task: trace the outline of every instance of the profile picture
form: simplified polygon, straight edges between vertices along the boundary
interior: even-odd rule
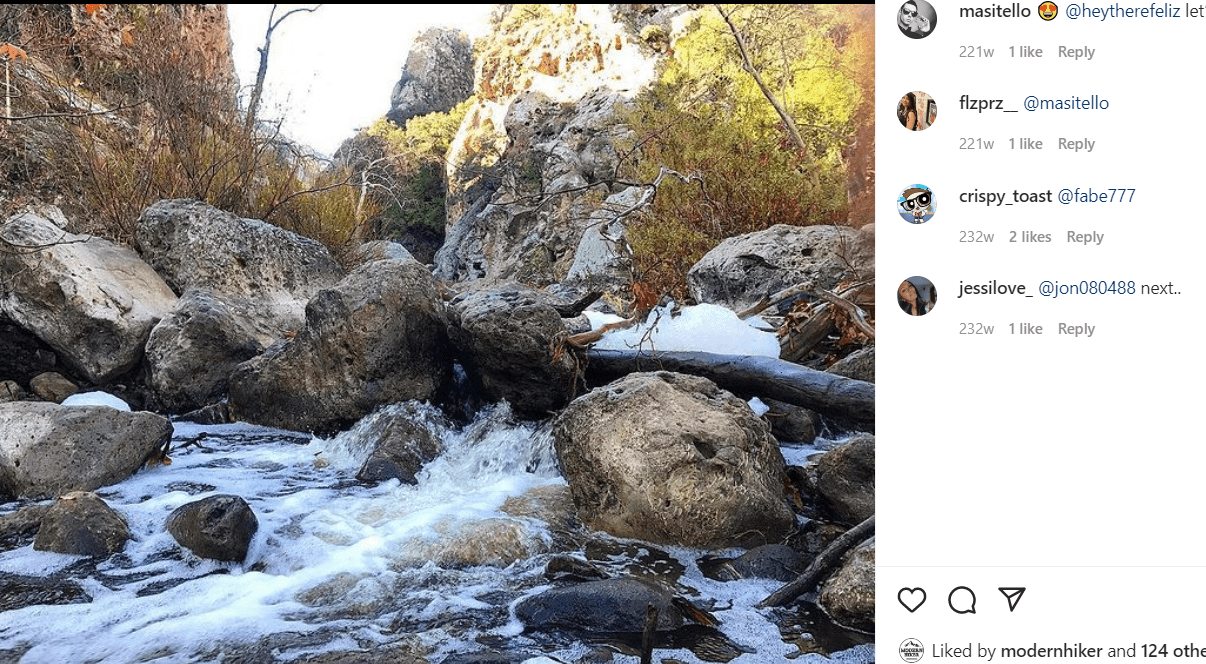
[[[898,9],[897,22],[898,29],[907,37],[914,39],[921,39],[932,34],[937,24],[937,18],[936,11],[932,5],[925,0],[908,0]]]
[[[898,288],[897,294],[898,304],[905,313],[912,316],[922,316],[932,311],[936,303],[936,288],[930,280],[919,276],[913,276],[902,281]]]
[[[909,131],[923,131],[935,123],[937,115],[937,103],[931,96],[921,91],[913,91],[905,94],[898,103],[898,118],[904,128]]]
[[[912,184],[907,187],[897,196],[897,211],[905,221],[914,224],[920,224],[929,221],[934,215],[936,211],[935,195],[930,188],[922,184]]]

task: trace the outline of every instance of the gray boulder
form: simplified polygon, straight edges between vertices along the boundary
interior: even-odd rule
[[[840,568],[822,585],[819,602],[828,615],[841,625],[863,631],[873,633],[875,625],[875,538],[871,538],[850,552]]]
[[[306,306],[306,322],[293,339],[273,346],[262,355],[240,365],[229,381],[229,400],[232,417],[250,422],[297,430],[332,431],[347,427],[380,405],[412,399],[428,400],[442,387],[450,372],[443,305],[429,271],[415,261],[381,260],[362,265],[335,286],[316,295]]]
[[[134,473],[149,458],[169,442],[174,427],[167,419],[149,412],[126,412],[103,406],[63,406],[42,402],[15,402],[0,405],[0,496],[17,497],[38,497],[59,495],[71,491],[88,491],[122,481]]]
[[[506,284],[498,290],[469,291],[454,298],[448,306],[449,335],[465,361],[467,370],[489,400],[507,400],[518,414],[539,418],[566,405],[574,394],[577,369],[573,354],[560,346],[566,336],[565,325],[552,305],[542,302],[535,290],[516,284]]]
[[[674,604],[672,594],[661,587],[633,578],[591,581],[545,591],[522,601],[516,607],[516,617],[530,629],[541,630],[564,628],[589,632],[641,632],[644,627],[646,608],[652,603],[658,610],[657,630],[667,632],[683,625],[682,613]]]
[[[345,275],[323,244],[259,220],[240,218],[196,200],[176,199],[159,201],[146,209],[139,218],[136,230],[136,240],[144,259],[156,269],[178,294],[192,288],[206,288],[221,294],[243,297],[256,304],[256,316],[281,332],[295,328],[302,323],[305,303],[319,291],[334,285]]]
[[[779,541],[794,526],[795,518],[784,497],[784,459],[765,422],[758,418],[744,401],[723,390],[707,379],[667,372],[633,374],[574,400],[558,418],[554,425],[556,451],[581,520],[589,526],[622,537],[701,548],[749,547]]]
[[[4,252],[0,257],[0,272],[7,285],[0,294],[0,313],[50,346],[69,365],[92,383],[105,383],[132,370],[142,358],[143,345],[153,326],[173,307],[176,297],[157,273],[133,252],[100,238],[65,232],[66,220],[57,209],[48,207],[37,210],[28,210],[7,220],[0,229],[0,240],[11,245],[36,249]]]
[[[258,529],[258,520],[253,511],[243,498],[235,495],[220,494],[179,506],[168,517],[166,528],[177,542],[200,557],[222,561],[241,562],[245,560],[252,539]]]
[[[255,304],[245,297],[220,294],[208,289],[189,289],[179,300],[175,309],[153,329],[146,345],[147,382],[158,407],[169,412],[187,412],[215,403],[225,396],[229,377],[241,362],[251,359],[265,350],[279,333],[272,325],[257,316]]]
[[[463,31],[439,27],[426,29],[414,39],[400,78],[391,94],[391,108],[385,117],[399,126],[403,126],[410,118],[436,112],[447,112],[473,94],[474,68],[472,47],[468,37]]]
[[[851,525],[858,524],[875,513],[875,436],[865,434],[854,438],[826,453],[808,469],[809,482],[818,498],[821,508],[829,518]]]
[[[861,271],[874,268],[874,239],[849,227],[829,226],[792,226],[779,224],[765,230],[726,239],[706,254],[688,271],[688,284],[691,294],[697,301],[724,305],[736,311],[748,308],[759,302],[763,296],[802,283],[809,283],[815,288],[833,289],[842,280],[856,278]]]
[[[131,534],[125,519],[94,493],[76,491],[62,496],[46,511],[33,544],[35,550],[94,557],[106,557],[123,549]]]

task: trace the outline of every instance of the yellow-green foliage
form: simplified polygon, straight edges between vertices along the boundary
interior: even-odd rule
[[[391,228],[382,229],[388,233],[416,225],[442,231],[445,222],[444,215],[445,191],[443,169],[445,157],[461,123],[476,98],[471,97],[448,112],[437,112],[412,118],[402,128],[382,117],[367,130],[367,134],[384,140],[386,153],[397,176],[396,186],[387,209],[388,224]]]
[[[367,131],[370,136],[379,137],[386,141],[391,157],[413,164],[427,160],[437,160],[442,161],[453,140],[460,125],[476,97],[471,97],[446,113],[438,112],[412,118],[406,122],[405,127],[400,127],[383,117],[375,122]]]
[[[684,295],[686,269],[723,238],[782,224],[804,225],[842,221],[846,208],[845,173],[840,152],[853,132],[853,117],[861,92],[843,65],[843,55],[834,36],[841,36],[841,15],[822,7],[746,5],[736,10],[732,18],[743,32],[753,64],[792,117],[807,146],[801,151],[789,137],[777,112],[743,66],[731,32],[715,8],[704,11],[692,29],[674,44],[674,56],[653,88],[641,95],[624,121],[635,131],[630,154],[623,163],[628,175],[647,182],[663,167],[703,176],[704,188],[665,180],[650,211],[628,229],[639,278],[658,290]]]

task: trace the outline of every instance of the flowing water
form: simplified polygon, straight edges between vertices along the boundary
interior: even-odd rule
[[[291,432],[239,424],[210,426],[177,423],[171,465],[145,469],[120,484],[97,492],[127,519],[133,538],[121,553],[99,562],[73,556],[34,551],[29,543],[0,553],[0,593],[32,585],[47,591],[61,603],[31,605],[0,613],[0,662],[301,662],[323,653],[390,653],[380,661],[408,661],[413,654],[435,664],[450,654],[488,649],[573,663],[612,648],[614,663],[638,662],[622,644],[581,643],[572,638],[527,633],[513,615],[516,602],[552,586],[543,571],[553,553],[582,554],[583,544],[593,536],[574,521],[566,485],[557,470],[549,431],[514,419],[505,405],[488,408],[466,427],[451,427],[433,408],[413,403],[389,407],[365,419],[355,429],[328,440]],[[682,571],[678,581],[719,617],[734,663],[779,662],[799,654],[798,637],[752,606],[781,584],[771,581],[717,582],[703,577],[694,561],[705,552],[668,549]],[[244,564],[206,561],[180,549],[163,525],[175,507],[217,493],[237,494],[249,502],[260,524]],[[446,450],[419,474],[417,487],[391,480],[372,487],[354,480],[384,418],[400,416],[420,422],[442,438]],[[669,658],[682,662],[721,661],[688,642],[657,653],[654,661]],[[873,646],[842,643],[833,661],[873,661]],[[793,661],[832,661],[806,653]]]

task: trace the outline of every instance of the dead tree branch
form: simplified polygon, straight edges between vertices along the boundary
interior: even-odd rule
[[[783,606],[817,586],[822,579],[840,562],[847,552],[874,535],[875,529],[875,516],[873,515],[836,539],[794,580],[773,593],[757,605],[761,608]]]

